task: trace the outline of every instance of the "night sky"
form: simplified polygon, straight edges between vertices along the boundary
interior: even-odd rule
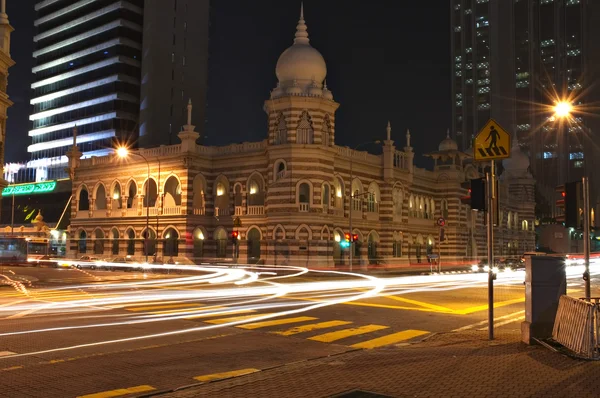
[[[449,9],[448,1],[438,0],[433,2],[386,0],[351,2],[344,0],[306,0],[303,5],[311,44],[323,54],[328,66],[327,82],[335,100],[341,104],[336,117],[336,144],[352,146],[373,139],[384,139],[387,120],[391,121],[397,147],[403,147],[406,128],[410,128],[416,153],[435,150],[451,123]],[[280,54],[293,43],[300,2],[295,0],[214,0],[212,4],[210,48],[208,110],[205,144],[223,145],[228,143],[260,140],[266,138],[266,115],[262,109],[271,89],[276,86],[275,65]],[[15,104],[10,110],[7,130],[6,161],[27,161],[29,97],[32,61],[33,0],[8,0],[7,5],[10,22],[16,30],[13,34],[11,54],[18,64],[10,69],[9,94]],[[424,158],[416,156],[417,163],[423,164]]]

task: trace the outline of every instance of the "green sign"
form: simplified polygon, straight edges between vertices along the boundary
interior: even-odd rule
[[[57,183],[56,181],[46,181],[48,182],[43,182],[27,184],[11,185],[4,188],[2,192],[2,196],[22,195],[35,194],[46,193],[54,191],[56,187]]]

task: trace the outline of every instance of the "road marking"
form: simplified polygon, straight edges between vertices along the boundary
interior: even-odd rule
[[[17,354],[15,352],[7,351],[0,351],[0,357],[4,357],[13,355]]]
[[[196,306],[196,307],[203,306],[203,304],[193,303],[186,304],[182,303],[178,304],[160,305],[158,305],[142,307],[126,308],[127,311],[137,312],[140,311],[145,311],[156,310],[174,308],[193,307]]]
[[[406,330],[404,331],[398,332],[370,340],[365,341],[357,344],[351,345],[351,347],[356,348],[372,349],[379,347],[396,343],[414,338],[415,337],[431,333],[427,331],[417,330]]]
[[[371,325],[362,326],[357,328],[351,328],[333,332],[323,334],[308,338],[310,340],[318,341],[323,342],[331,342],[346,338],[351,336],[364,334],[383,329],[387,329],[389,326],[375,325],[371,324]]]
[[[456,329],[452,330],[452,332],[458,332],[475,328],[481,325],[488,323],[488,319],[483,321],[479,322],[469,325]],[[523,310],[500,317],[494,318],[494,322],[517,316],[524,313],[525,311]]]
[[[288,336],[306,332],[316,330],[345,325],[353,323],[353,322],[333,320],[335,321],[330,321],[312,324],[295,327],[284,331],[276,332],[272,333],[284,336]]]
[[[304,316],[303,317],[289,318],[270,320],[259,322],[246,324],[237,326],[238,328],[247,329],[256,329],[266,327],[286,324],[293,323],[297,323],[301,322],[310,321],[318,319],[319,318]]]
[[[494,323],[494,328],[496,328],[505,325],[515,322],[517,322],[525,319],[525,316],[520,316],[518,317],[513,319],[509,319],[505,321],[497,323]],[[478,331],[481,331],[488,330],[488,329],[487,325],[486,327],[478,329]]]
[[[207,323],[214,324],[224,324],[228,323],[241,321],[255,319],[264,316],[271,315],[273,314],[255,314],[253,315],[249,315],[232,317],[209,320],[204,321]]]
[[[409,299],[392,295],[388,295],[384,297],[403,302],[416,305],[422,307],[430,309],[439,312],[451,313],[455,310],[449,308],[428,303],[420,301],[414,300]]]
[[[203,382],[208,382],[228,378],[232,378],[257,372],[261,371],[259,369],[251,368],[246,368],[248,369],[243,369],[232,371],[205,375],[194,377],[195,380]]]
[[[483,305],[477,306],[459,310],[455,310],[454,313],[464,315],[489,309],[488,308],[488,303]],[[523,302],[525,301],[525,297],[520,297],[522,298],[518,298],[494,303],[494,308],[497,308],[505,306]]]
[[[76,398],[106,398],[117,397],[136,393],[147,392],[156,390],[157,389],[149,385],[142,385],[133,387],[102,392],[80,396]]]

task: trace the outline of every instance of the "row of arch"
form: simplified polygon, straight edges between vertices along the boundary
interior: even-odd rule
[[[301,144],[313,144],[315,137],[315,131],[311,117],[307,110],[304,110],[300,115],[296,129],[296,143]],[[289,139],[288,129],[285,115],[282,112],[277,117],[273,139],[273,144],[278,145],[285,144],[290,142]],[[332,135],[333,130],[330,117],[327,113],[323,121],[321,133],[321,143],[326,146],[333,146]]]

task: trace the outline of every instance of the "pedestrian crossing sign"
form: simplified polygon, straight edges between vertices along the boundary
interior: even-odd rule
[[[505,130],[494,120],[490,119],[477,135],[474,140],[474,159],[480,161],[508,158],[510,157],[511,141],[511,135]]]

